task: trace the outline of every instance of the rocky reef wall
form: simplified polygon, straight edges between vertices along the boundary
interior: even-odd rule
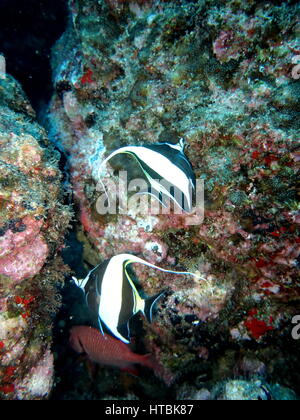
[[[182,386],[187,375],[193,375],[194,387],[237,374],[247,374],[259,366],[267,377],[274,381],[280,380],[282,368],[286,372],[284,383],[290,386],[296,382],[295,363],[296,342],[291,338],[291,319],[299,310],[299,226],[297,174],[299,169],[299,76],[295,70],[295,56],[300,53],[297,41],[299,4],[294,2],[216,1],[104,1],[73,0],[69,2],[72,18],[68,29],[53,49],[52,61],[56,91],[49,110],[50,136],[69,157],[71,176],[79,221],[78,238],[85,243],[84,258],[93,265],[119,252],[131,252],[165,268],[197,272],[206,279],[198,281],[155,272],[148,268],[137,268],[138,279],[149,296],[169,286],[171,291],[158,307],[158,315],[151,325],[144,323],[144,344],[174,375]],[[147,215],[138,213],[98,215],[96,204],[100,193],[97,187],[99,166],[104,157],[117,148],[129,144],[176,143],[183,136],[187,142],[186,152],[197,178],[205,182],[205,217],[201,223],[188,224],[182,215]],[[117,162],[112,169],[112,179],[118,183],[117,171],[125,167],[134,178],[137,174],[133,160]]]
[[[174,379],[172,387],[165,391],[147,375],[135,381],[122,378],[116,391],[116,376],[104,368],[98,374],[96,399],[116,393],[121,397],[142,398],[167,395],[177,399],[234,399],[234,395],[249,395],[249,385],[258,399],[283,399],[279,384],[300,393],[298,372],[299,344],[291,335],[293,316],[299,314],[299,173],[299,40],[299,3],[292,1],[239,1],[69,0],[70,18],[68,28],[53,48],[52,59],[54,93],[48,111],[48,132],[51,142],[67,157],[70,170],[70,188],[74,195],[78,238],[84,245],[84,261],[92,266],[120,252],[133,253],[166,269],[199,273],[199,280],[157,272],[147,267],[134,267],[142,288],[148,296],[167,288],[170,292],[159,302],[153,323],[142,322],[142,332],[136,336],[136,350],[152,352]],[[41,398],[51,389],[51,315],[60,301],[55,292],[55,282],[61,279],[66,269],[57,255],[70,217],[69,209],[61,204],[58,159],[43,130],[33,120],[34,116],[18,85],[10,77],[1,82],[0,182],[4,196],[0,196],[0,244],[1,300],[0,343],[2,380],[0,390],[4,397]],[[99,214],[97,203],[100,195],[99,180],[120,185],[119,171],[125,169],[131,179],[141,176],[133,159],[111,160],[110,177],[98,170],[105,156],[117,148],[127,145],[148,145],[159,142],[177,143],[182,136],[187,141],[186,152],[198,180],[204,182],[204,219],[190,222],[185,215],[145,213],[143,208],[109,214]],[[251,384],[243,380],[249,378],[260,378]],[[266,391],[264,381],[275,384]],[[222,382],[240,376],[242,381]]]
[[[84,258],[93,265],[119,252],[131,252],[165,268],[198,272],[205,280],[194,280],[155,272],[148,268],[137,268],[138,279],[149,296],[167,287],[172,291],[158,306],[158,315],[151,325],[144,323],[144,345],[171,370],[179,383],[191,374],[197,384],[255,371],[258,364],[270,380],[280,380],[282,369],[286,372],[284,382],[291,386],[296,382],[295,363],[296,342],[291,337],[291,319],[299,310],[299,226],[297,174],[299,169],[299,75],[295,73],[295,56],[300,53],[297,41],[299,4],[292,2],[218,1],[101,1],[73,0],[69,2],[72,18],[68,29],[54,48],[52,61],[56,91],[49,110],[50,137],[69,155],[72,183],[80,224],[77,237],[85,244]],[[99,215],[96,206],[99,195],[97,175],[102,158],[120,146],[165,142],[176,143],[183,136],[187,142],[186,153],[198,178],[205,181],[205,216],[202,223],[189,225],[183,215],[148,215],[135,213]],[[112,163],[112,179],[117,182],[117,171],[124,168],[136,177],[134,161],[128,157],[124,162]]]

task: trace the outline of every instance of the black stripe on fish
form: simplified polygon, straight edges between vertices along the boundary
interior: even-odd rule
[[[135,314],[136,302],[136,298],[135,294],[137,292],[133,287],[129,279],[130,279],[129,275],[126,269],[126,260],[123,264],[122,292],[122,299],[121,306],[119,314],[118,323],[118,330],[120,333],[119,326],[123,326],[127,324],[130,318]],[[129,338],[125,336],[126,340]]]
[[[130,336],[129,319],[127,322],[121,325],[118,325],[117,330],[121,336],[127,340],[128,341],[130,341]]]
[[[194,188],[195,186],[195,175],[193,171],[192,166],[188,159],[182,150],[178,150],[171,145],[167,143],[160,143],[156,144],[142,146],[161,154],[167,158],[170,162],[180,168],[186,175],[190,180]]]
[[[185,194],[178,189],[175,184],[171,183],[160,177],[162,176],[156,172],[143,161],[137,157],[134,153],[134,156],[137,160],[143,171],[148,174],[150,178],[157,180],[168,190],[170,194],[178,203],[184,211],[188,212],[191,210],[186,198]],[[153,195],[160,202],[166,207],[167,206],[169,197],[165,196],[163,192],[158,191],[152,187],[150,190],[152,192],[144,192]],[[195,175],[192,181],[191,179],[191,196],[192,194],[192,189],[194,185],[195,181]],[[163,179],[163,184],[161,183]]]
[[[86,302],[94,321],[98,323],[99,309],[100,302],[101,296],[101,290],[103,278],[106,270],[111,258],[109,258],[94,268],[90,273],[87,283],[84,288],[86,297]]]

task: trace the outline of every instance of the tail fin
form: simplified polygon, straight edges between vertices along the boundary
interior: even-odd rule
[[[163,291],[149,298],[145,299],[144,314],[147,320],[151,323],[152,321],[152,314],[155,303],[161,298],[166,291],[167,290],[163,290]]]
[[[72,276],[72,279],[77,287],[81,287],[80,284],[81,286],[82,279],[77,279],[76,277]]]
[[[81,288],[84,292],[85,286],[89,278],[91,272],[96,268],[97,268],[97,266],[92,270],[91,270],[85,278],[81,279],[77,279],[76,277],[72,276],[72,279],[77,287]]]

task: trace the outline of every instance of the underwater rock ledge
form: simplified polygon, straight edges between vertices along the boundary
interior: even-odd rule
[[[60,156],[49,142],[45,130],[35,122],[35,114],[20,86],[10,75],[6,74],[5,78],[0,78],[0,399],[43,399],[48,397],[52,388],[53,376],[53,356],[51,350],[53,317],[60,305],[60,297],[57,291],[57,285],[63,282],[68,269],[59,256],[59,252],[64,242],[64,235],[71,219],[71,209],[63,203],[61,184],[61,175],[58,165]]]
[[[268,380],[285,384],[300,392],[299,383],[297,342],[291,337],[292,317],[299,312],[299,222],[297,177],[299,173],[299,79],[293,78],[294,57],[300,54],[297,38],[299,33],[299,4],[292,2],[218,1],[172,1],[70,0],[70,26],[53,48],[52,61],[55,90],[49,109],[49,132],[52,139],[69,157],[71,182],[77,207],[78,237],[84,244],[84,259],[93,266],[118,253],[133,253],[166,269],[196,271],[207,280],[200,281],[159,274],[144,267],[137,268],[137,277],[148,296],[168,287],[172,290],[158,305],[158,314],[152,324],[144,323],[143,345],[174,373],[180,387],[186,383],[194,387],[210,387],[224,378],[256,374],[254,366],[262,364]],[[98,170],[102,160],[119,147],[130,145],[147,145],[159,142],[177,143],[182,136],[187,140],[186,153],[198,178],[205,181],[205,217],[203,223],[189,226],[183,216],[130,214],[100,215],[96,210]],[[132,158],[113,163],[112,179],[118,183],[117,171],[125,167],[133,178],[139,176]],[[245,368],[244,359],[253,361]]]

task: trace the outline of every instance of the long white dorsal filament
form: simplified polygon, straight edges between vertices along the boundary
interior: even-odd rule
[[[128,259],[128,262],[125,264],[127,265],[134,262],[143,264],[152,268],[154,268],[160,270],[160,271],[174,274],[185,275],[190,275],[198,279],[206,280],[206,279],[196,274],[191,272],[181,271],[176,271],[165,269],[162,268],[148,262],[136,256],[129,254],[121,254],[115,257],[120,257],[121,255],[124,263]]]

